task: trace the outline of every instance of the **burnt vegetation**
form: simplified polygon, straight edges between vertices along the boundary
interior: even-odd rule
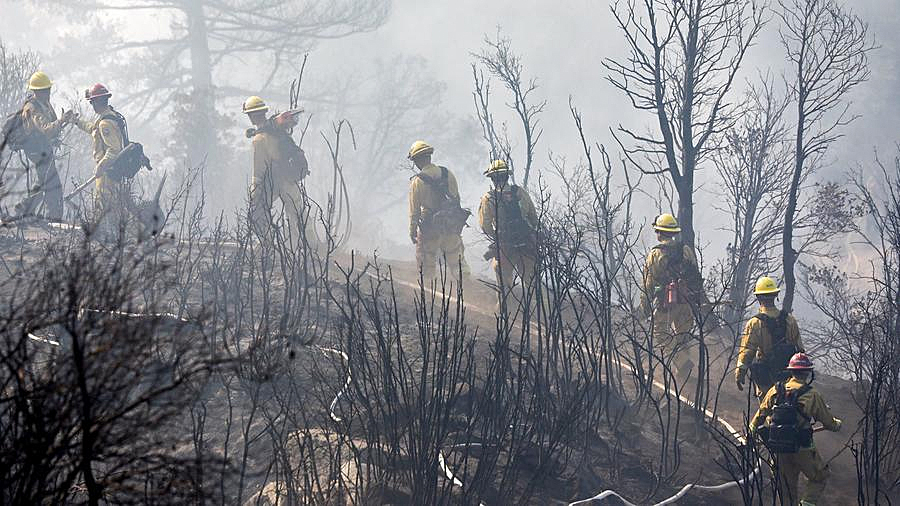
[[[306,192],[292,214],[276,205],[260,228],[246,199],[232,214],[210,212],[206,164],[183,170],[162,194],[163,182],[135,180],[134,194],[150,194],[156,227],[146,227],[137,206],[110,237],[96,234],[89,199],[82,199],[66,227],[33,219],[3,220],[0,245],[0,504],[237,504],[241,505],[458,504],[613,504],[612,496],[644,505],[675,497],[684,504],[778,504],[766,449],[743,433],[757,400],[727,389],[743,324],[750,314],[749,286],[758,275],[784,269],[790,306],[796,295],[821,316],[804,336],[819,360],[849,384],[858,414],[840,451],[853,457],[856,491],[838,496],[864,504],[890,504],[900,493],[900,161],[876,159],[842,181],[815,181],[825,153],[854,118],[847,95],[868,77],[867,56],[872,47],[864,21],[828,0],[780,2],[776,6],[721,0],[712,2],[617,2],[612,9],[628,54],[603,61],[613,87],[653,121],[649,134],[618,124],[611,131],[617,150],[594,140],[574,97],[567,104],[577,153],[539,158],[546,99],[511,40],[498,31],[473,58],[474,106],[486,155],[515,165],[539,209],[535,272],[507,291],[469,275],[422,280],[413,267],[350,248],[358,194],[380,189],[378,166],[357,186],[346,174],[344,157],[361,146],[383,167],[395,158],[383,148],[393,139],[358,139],[351,122],[338,118],[316,136],[303,124],[294,135],[328,154],[315,175],[324,192]],[[285,28],[273,11],[249,48],[206,43],[231,25],[223,20],[200,34],[195,16],[212,16],[223,3],[170,0],[153,7],[179,12],[178,40],[161,40],[158,51],[189,52],[195,95],[178,99],[198,111],[211,105],[210,80],[217,63],[249,51],[272,51],[274,70],[289,62],[304,70],[309,41],[375,29],[388,15],[377,1],[355,10],[344,2],[307,12],[299,1],[284,4],[321,17],[289,50],[266,37]],[[647,208],[664,211],[674,204],[701,265],[704,299],[693,309],[689,343],[695,360],[687,377],[678,375],[640,308]],[[730,243],[722,260],[696,237],[697,171],[715,170]],[[792,70],[783,79],[764,74],[739,95],[737,77],[763,26],[775,18]],[[11,111],[23,98],[13,93],[36,66],[36,56],[0,48],[0,105]],[[2,151],[0,209],[9,210],[27,189],[27,161]],[[376,123],[394,128],[405,110],[382,102]],[[154,101],[168,99],[149,90],[135,92],[155,114]],[[491,103],[498,82],[508,101],[504,110]],[[180,143],[171,148],[193,161],[203,155]],[[300,79],[289,90],[291,109],[300,106]],[[95,2],[91,13],[117,8],[116,2]],[[133,44],[115,40],[114,51],[129,52]],[[388,78],[404,82],[404,66]],[[77,157],[75,146],[59,157]],[[229,2],[249,10],[253,2]]]

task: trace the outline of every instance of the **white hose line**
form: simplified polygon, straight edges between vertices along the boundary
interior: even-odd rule
[[[761,463],[757,462],[755,469],[744,478],[716,485],[702,485],[691,483],[684,486],[674,495],[655,504],[652,506],[662,506],[673,503],[684,496],[692,489],[707,491],[723,491],[743,485],[747,481],[751,479],[759,472]],[[708,419],[713,420],[722,425],[739,444],[746,444],[746,438],[725,419],[713,413],[708,408],[703,408],[703,412]],[[629,501],[613,490],[605,490],[590,498],[569,503],[568,506],[576,506],[613,496],[621,500],[628,506],[640,506]],[[438,463],[445,476],[451,480],[453,484],[463,488],[463,483],[452,471],[446,462],[443,452],[439,452]],[[659,381],[653,380],[652,384],[669,395],[675,394]],[[692,408],[696,407],[692,401],[678,393],[677,399],[684,404]],[[397,283],[419,291],[420,286],[402,280],[393,279]],[[477,307],[465,303],[467,308],[487,316],[491,315]],[[633,374],[638,373],[630,367],[616,363],[619,368],[626,369]],[[448,297],[451,302],[459,303],[458,299],[452,295]],[[468,446],[466,444],[455,446]]]
[[[185,323],[190,323],[190,320],[178,316],[172,313],[134,313],[117,310],[104,310],[89,308],[85,308],[80,310],[81,315],[86,312],[99,313],[103,313],[132,318],[164,318],[173,319]]]
[[[314,347],[327,356],[330,353],[340,356],[347,364],[347,377],[342,387],[332,401],[329,408],[330,418],[336,422],[341,422],[342,418],[335,413],[335,410],[339,401],[351,384],[352,378],[351,371],[349,367],[349,357],[342,351],[332,348],[327,348],[319,346]],[[105,313],[134,318],[144,318],[151,317],[175,319],[179,321],[189,323],[189,320],[177,316],[171,313],[132,313],[115,310],[102,310],[87,308],[80,311],[82,312]],[[28,332],[27,337],[35,341],[54,346],[60,346],[60,342],[40,337]]]
[[[439,467],[443,472],[445,477],[455,485],[462,489],[464,488],[462,481],[455,475],[446,461],[442,451],[438,452],[438,463]],[[464,443],[451,446],[451,448],[474,446],[482,446],[482,443]],[[485,504],[479,501],[479,506],[486,506]]]
[[[29,332],[27,335],[28,338],[33,340],[44,344],[48,344],[54,346],[60,346],[60,342],[53,340],[37,336]]]
[[[340,399],[351,384],[352,378],[348,355],[347,354],[339,350],[332,348],[328,348],[315,346],[326,355],[329,353],[338,355],[347,363],[347,377],[341,390],[339,391],[330,404],[329,411],[331,419],[336,422],[341,422],[343,419],[334,412]]]
[[[314,347],[326,355],[329,353],[339,355],[348,364],[347,369],[347,378],[344,385],[331,402],[329,409],[329,413],[332,420],[336,422],[341,422],[342,418],[335,414],[335,410],[340,399],[350,385],[352,378],[349,366],[349,357],[343,352],[336,349],[317,346]],[[105,313],[134,318],[145,318],[149,317],[164,318],[170,318],[187,323],[191,321],[171,313],[132,313],[115,310],[100,310],[87,308],[82,312],[88,312]],[[33,339],[41,339],[34,336]]]

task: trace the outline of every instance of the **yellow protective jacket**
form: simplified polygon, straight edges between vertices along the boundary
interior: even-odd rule
[[[22,110],[22,119],[24,128],[27,135],[32,139],[39,139],[39,144],[51,145],[59,135],[64,125],[63,121],[57,115],[49,102],[44,102],[34,97],[26,102]]]
[[[500,222],[500,229],[503,230],[503,224],[510,221],[504,214],[504,208],[497,205],[494,201],[498,192],[494,189],[484,194],[479,204],[479,224],[482,231],[493,240],[497,232],[497,226]],[[516,185],[509,185],[502,190],[502,197],[509,197],[514,191],[523,218],[533,230],[537,230],[538,222],[537,211],[531,198],[526,190]]]
[[[643,274],[643,290],[641,304],[645,309],[650,307],[648,298],[653,298],[664,292],[666,285],[675,279],[678,274],[670,264],[666,254],[664,248],[675,243],[674,239],[667,239],[651,250],[646,259]],[[681,274],[688,274],[692,271],[696,272],[698,268],[698,262],[691,246],[683,245],[683,252],[681,266]]]
[[[81,129],[91,135],[93,142],[93,158],[96,164],[94,174],[100,177],[114,157],[125,148],[125,133],[121,125],[115,120],[110,118],[113,113],[111,108],[101,112],[93,122],[85,120],[77,121],[76,125]]]
[[[416,236],[424,218],[440,208],[446,200],[444,195],[433,185],[420,178],[418,174],[410,180],[409,201],[410,237]],[[453,173],[448,168],[447,173],[447,194],[453,200],[459,202],[460,198],[457,181]],[[434,164],[430,164],[421,169],[419,173],[435,181],[439,181],[442,176],[442,168]]]
[[[764,321],[755,316],[747,320],[741,340],[737,362],[737,372],[739,379],[754,361],[760,361],[765,359],[766,355],[772,351],[775,342]],[[793,315],[786,315],[786,332],[785,339],[796,346],[799,350],[803,350],[799,327]],[[768,308],[761,308],[761,312],[772,318],[777,318],[781,312],[776,308]]]
[[[274,131],[276,127],[268,123],[259,129],[251,130],[249,134],[252,138],[252,176],[255,184],[271,184],[273,189],[279,188],[286,184],[293,185],[302,180],[308,170],[305,155],[287,137],[288,133]],[[290,153],[287,143],[293,144],[295,153]],[[290,160],[293,155],[298,160]]]
[[[798,428],[803,429],[809,429],[813,421],[819,421],[828,430],[835,431],[839,428],[838,422],[831,413],[822,396],[814,387],[798,398],[799,410],[810,420],[804,420]],[[765,395],[758,410],[750,422],[751,431],[754,431],[764,423],[769,423],[777,397],[777,383]],[[790,378],[785,384],[786,392],[802,388],[806,384],[794,378]]]

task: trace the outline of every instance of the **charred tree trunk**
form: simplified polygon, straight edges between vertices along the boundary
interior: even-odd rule
[[[693,208],[694,172],[697,162],[693,125],[696,87],[696,67],[699,50],[698,45],[698,26],[700,12],[696,16],[692,16],[689,23],[689,27],[685,50],[684,79],[682,102],[681,132],[682,154],[682,175],[680,184],[676,184],[676,189],[678,193],[678,216],[679,224],[682,230],[680,236],[684,244],[694,247],[695,237],[693,221]]]
[[[737,324],[744,319],[751,264],[751,253],[753,233],[753,220],[756,215],[756,208],[755,204],[748,208],[741,225],[742,229],[740,236],[736,242],[733,257],[736,262],[731,286],[729,292],[729,305],[725,312],[725,322]]]
[[[790,313],[792,307],[796,284],[796,280],[794,268],[797,260],[797,253],[793,248],[793,230],[800,184],[803,173],[805,158],[804,148],[805,120],[804,114],[805,90],[801,89],[798,101],[798,109],[799,115],[796,136],[796,152],[794,164],[794,171],[790,186],[782,236],[784,283],[784,290],[783,311]]]
[[[192,165],[197,165],[202,162],[215,146],[216,135],[214,126],[210,118],[215,113],[215,103],[212,82],[212,65],[208,37],[206,15],[201,1],[184,1],[184,11],[187,17],[187,25],[190,48],[191,70],[191,90],[188,103],[194,120],[192,124],[196,126],[197,130],[191,133],[194,142],[188,143],[188,162]]]

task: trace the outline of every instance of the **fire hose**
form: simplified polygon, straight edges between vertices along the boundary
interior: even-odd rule
[[[760,470],[761,462],[758,461],[753,471],[743,478],[716,485],[702,485],[695,483],[686,484],[674,495],[654,504],[653,506],[662,506],[673,503],[683,497],[691,490],[699,490],[716,492],[723,491],[740,486],[753,478]],[[704,415],[709,419],[717,422],[740,444],[746,444],[746,438],[726,420],[703,407]],[[609,497],[616,497],[629,506],[639,506],[629,501],[613,490],[604,490],[592,497],[569,503],[568,506],[577,506],[586,504]],[[438,457],[438,464],[445,477],[458,487],[464,488],[463,482],[453,471],[447,463],[442,451],[440,451]],[[669,395],[675,394],[659,381],[654,380],[653,385]],[[694,403],[682,395],[677,394],[678,401],[694,409]],[[400,280],[393,280],[398,283],[418,290],[420,286]],[[451,447],[477,446],[481,443],[461,443]],[[484,314],[488,314],[479,308],[467,305],[467,309]],[[621,368],[626,369],[633,374],[638,374],[633,368],[617,364]],[[456,297],[449,296],[451,301],[459,302]],[[482,502],[479,506],[484,506]]]
[[[339,356],[347,363],[346,378],[342,388],[338,392],[333,399],[329,407],[329,413],[331,418],[336,422],[341,422],[342,418],[335,413],[339,400],[344,396],[352,381],[352,377],[349,365],[349,357],[343,352],[337,349],[315,345],[314,348],[326,355],[331,354]],[[86,308],[80,311],[82,313],[88,312],[95,313],[104,313],[131,318],[165,318],[179,320],[177,321],[188,323],[188,320],[171,313],[135,313],[116,310],[103,310]],[[27,333],[27,337],[33,341],[57,347],[62,346],[59,341],[48,338],[38,336],[32,333]]]
[[[755,469],[744,478],[716,485],[702,485],[695,483],[686,484],[674,495],[654,504],[654,506],[662,506],[674,503],[692,490],[699,490],[717,492],[741,486],[759,472],[761,463],[757,462]],[[316,346],[314,347],[325,355],[332,354],[341,357],[347,364],[347,376],[342,387],[334,397],[329,407],[330,417],[337,423],[343,419],[334,412],[338,403],[352,383],[352,372],[349,365],[349,357],[338,349]],[[726,420],[703,407],[704,416],[717,422],[740,444],[746,444],[746,439]],[[628,506],[638,506],[612,490],[605,490],[591,497],[569,503],[568,506],[579,506],[610,497],[616,497]],[[189,321],[170,313],[134,313],[111,310],[86,309],[87,312],[103,312],[128,317],[161,317],[177,319],[185,322]],[[464,489],[464,484],[447,463],[443,451],[438,452],[438,465],[443,474],[454,485]],[[60,342],[28,333],[28,338],[41,343],[60,347]],[[694,403],[682,395],[677,394],[678,401],[692,408],[696,407]],[[652,385],[671,395],[673,392],[660,382],[654,380]],[[450,448],[477,446],[484,446],[480,443],[460,443]],[[627,369],[635,375],[634,369],[619,364],[619,367]],[[412,283],[396,280],[400,284],[412,287]],[[469,306],[472,310],[486,314],[477,307]],[[479,506],[486,506],[480,501]]]

